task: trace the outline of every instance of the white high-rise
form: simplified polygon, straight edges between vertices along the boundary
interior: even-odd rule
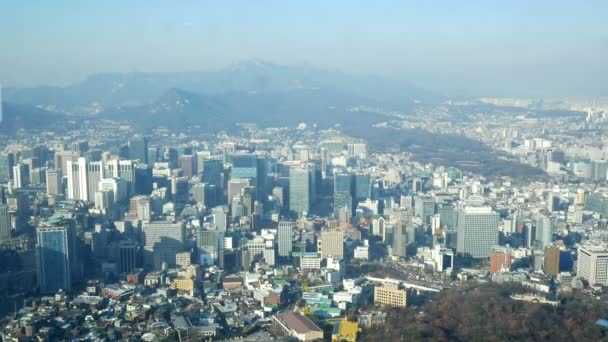
[[[99,183],[104,177],[104,171],[103,162],[100,161],[96,162],[91,162],[87,164],[87,185],[88,197],[93,201],[95,194],[99,188]]]
[[[536,222],[536,237],[535,235],[536,244],[539,250],[544,250],[544,248],[552,242],[553,234],[553,229],[551,220],[548,216],[544,215],[539,215]]]
[[[119,160],[115,159],[108,162],[105,168],[105,176],[123,179],[127,182],[127,188],[129,196],[134,192],[135,180],[135,173],[136,163],[131,160]]]
[[[89,199],[88,193],[87,170],[87,163],[85,158],[79,157],[76,162],[69,160],[67,162],[67,176],[68,198],[73,200],[77,200],[88,201]]]
[[[119,202],[119,203],[126,202],[128,194],[127,193],[127,182],[121,179],[117,178],[105,178],[99,181],[98,190],[101,191],[113,191],[113,199],[114,203]]]
[[[588,281],[590,285],[601,285],[605,286],[608,285],[608,250],[605,246],[588,245],[584,246],[578,246],[577,253],[578,258],[577,263],[577,276]]]

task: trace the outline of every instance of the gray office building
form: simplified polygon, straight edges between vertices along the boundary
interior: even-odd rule
[[[314,200],[314,189],[313,170],[308,166],[302,166],[300,167],[294,167],[290,169],[289,182],[289,209],[293,212],[299,215],[303,213],[308,213],[311,211],[311,207]]]
[[[498,245],[499,234],[498,227],[498,214],[492,211],[492,207],[466,207],[458,211],[457,253],[464,256],[470,256],[474,258],[488,258],[493,246]]]
[[[9,240],[11,236],[11,221],[9,212],[8,207],[7,205],[0,205],[0,242],[3,242]]]
[[[281,257],[287,257],[291,255],[292,249],[292,238],[294,223],[290,221],[280,221],[278,225],[278,255]]]

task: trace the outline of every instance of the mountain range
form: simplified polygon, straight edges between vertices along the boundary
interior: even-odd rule
[[[283,125],[306,122],[328,125],[349,121],[355,116],[349,108],[361,106],[408,112],[415,103],[433,103],[443,99],[439,95],[406,82],[372,77],[351,75],[337,71],[320,69],[308,66],[288,66],[258,61],[246,61],[217,71],[104,73],[93,75],[80,82],[64,87],[46,86],[27,88],[4,88],[4,100],[11,104],[4,113],[10,117],[12,108],[16,106],[31,106],[37,108],[39,115],[50,112],[60,115],[93,116],[136,122],[149,126],[159,125],[172,126],[195,124],[210,129],[230,128],[237,122],[255,122],[261,125]]]

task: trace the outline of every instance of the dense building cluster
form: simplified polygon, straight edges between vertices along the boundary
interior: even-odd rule
[[[49,132],[22,132],[8,142],[0,157],[0,247],[7,264],[0,268],[2,339],[35,338],[48,339],[169,340],[252,336],[266,340],[289,335],[306,342],[325,337],[338,341],[356,340],[359,330],[384,323],[384,307],[404,307],[416,299],[465,282],[519,283],[528,290],[519,297],[554,303],[561,293],[579,289],[599,293],[608,283],[607,215],[608,195],[605,186],[608,168],[604,151],[569,149],[545,132],[541,138],[528,138],[537,128],[509,127],[497,135],[488,127],[479,128],[486,143],[501,146],[525,162],[544,167],[553,178],[524,181],[507,177],[488,178],[456,167],[417,162],[408,151],[385,152],[335,130],[301,125],[297,128],[261,128],[243,124],[236,133],[198,134],[194,129],[180,132],[158,129],[142,133],[114,122],[90,120],[65,137]]]

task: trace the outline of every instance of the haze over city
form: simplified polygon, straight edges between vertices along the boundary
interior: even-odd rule
[[[448,95],[545,97],[608,95],[608,88],[600,76],[608,74],[605,57],[608,53],[608,39],[604,15],[608,10],[605,1],[570,2],[566,1],[443,1],[428,3],[413,1],[377,1],[372,5],[363,1],[309,1],[301,3],[280,1],[247,2],[177,1],[108,1],[89,3],[66,1],[4,1],[0,17],[3,52],[0,56],[0,82],[6,86],[70,84],[98,72],[215,70],[240,61],[254,59],[289,65],[307,64],[362,75],[375,75],[408,81]]]

